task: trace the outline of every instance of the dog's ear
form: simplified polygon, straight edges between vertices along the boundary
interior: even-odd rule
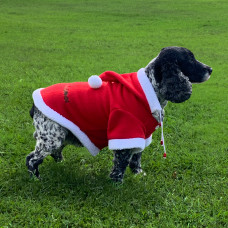
[[[180,103],[190,98],[192,91],[192,85],[188,78],[181,71],[178,65],[177,61],[175,61],[169,62],[167,61],[161,65],[161,82],[159,87],[161,95],[167,100],[176,103]]]

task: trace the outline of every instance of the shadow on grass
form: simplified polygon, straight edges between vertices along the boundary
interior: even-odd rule
[[[88,200],[92,201],[100,198],[112,201],[117,200],[120,202],[126,200],[126,195],[131,198],[137,197],[137,193],[143,194],[143,190],[147,190],[142,188],[141,183],[148,182],[147,177],[142,175],[134,176],[128,168],[124,180],[124,184],[119,184],[113,183],[109,177],[109,175],[112,165],[112,160],[110,154],[103,154],[98,157],[87,157],[83,158],[83,156],[73,160],[69,158],[60,163],[55,163],[51,157],[46,158],[39,168],[41,176],[40,180],[35,177],[30,177],[23,162],[19,163],[16,172],[15,167],[11,170],[15,170],[7,174],[7,182],[4,182],[0,191],[2,196],[16,196],[20,198],[38,200],[44,200],[42,199],[50,200],[54,197],[59,200],[65,200],[70,198],[76,202],[80,200],[83,201]]]

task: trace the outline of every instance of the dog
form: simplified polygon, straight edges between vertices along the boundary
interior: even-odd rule
[[[38,167],[46,156],[51,155],[56,162],[63,161],[62,150],[68,143],[77,146],[85,146],[94,156],[103,148],[107,146],[114,151],[113,167],[109,177],[114,181],[122,183],[126,168],[128,165],[134,174],[142,173],[141,162],[142,151],[151,143],[153,131],[161,125],[164,114],[164,109],[168,101],[176,103],[180,103],[189,99],[192,93],[192,83],[201,83],[208,80],[212,72],[212,68],[196,60],[192,52],[186,48],[180,47],[167,47],[162,49],[158,55],[144,68],[140,69],[137,73],[123,74],[121,75],[111,71],[105,72],[99,76],[92,76],[89,80],[95,78],[95,82],[63,83],[58,84],[42,89],[36,90],[33,94],[34,103],[30,113],[35,128],[34,137],[36,140],[35,150],[26,157],[26,164],[30,173],[40,178]],[[93,105],[93,109],[88,106]],[[87,93],[84,97],[83,93]],[[76,87],[81,89],[74,89]],[[71,112],[74,114],[67,114]]]

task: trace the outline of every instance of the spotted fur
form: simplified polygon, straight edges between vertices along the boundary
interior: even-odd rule
[[[53,157],[56,162],[59,162],[63,160],[62,151],[67,144],[71,144],[77,146],[83,146],[68,130],[57,123],[51,120],[44,115],[33,105],[32,111],[33,109],[33,124],[35,128],[35,131],[33,135],[36,140],[35,150],[28,155],[26,160],[26,164],[30,173],[39,177],[38,165],[42,163],[44,158],[49,155]]]

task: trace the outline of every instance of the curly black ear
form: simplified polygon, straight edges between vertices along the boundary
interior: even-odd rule
[[[190,97],[192,93],[192,85],[188,78],[181,71],[178,66],[177,62],[175,62],[169,63],[167,62],[161,66],[162,79],[159,87],[161,95],[167,100],[176,103],[180,103],[185,101],[190,98]]]

